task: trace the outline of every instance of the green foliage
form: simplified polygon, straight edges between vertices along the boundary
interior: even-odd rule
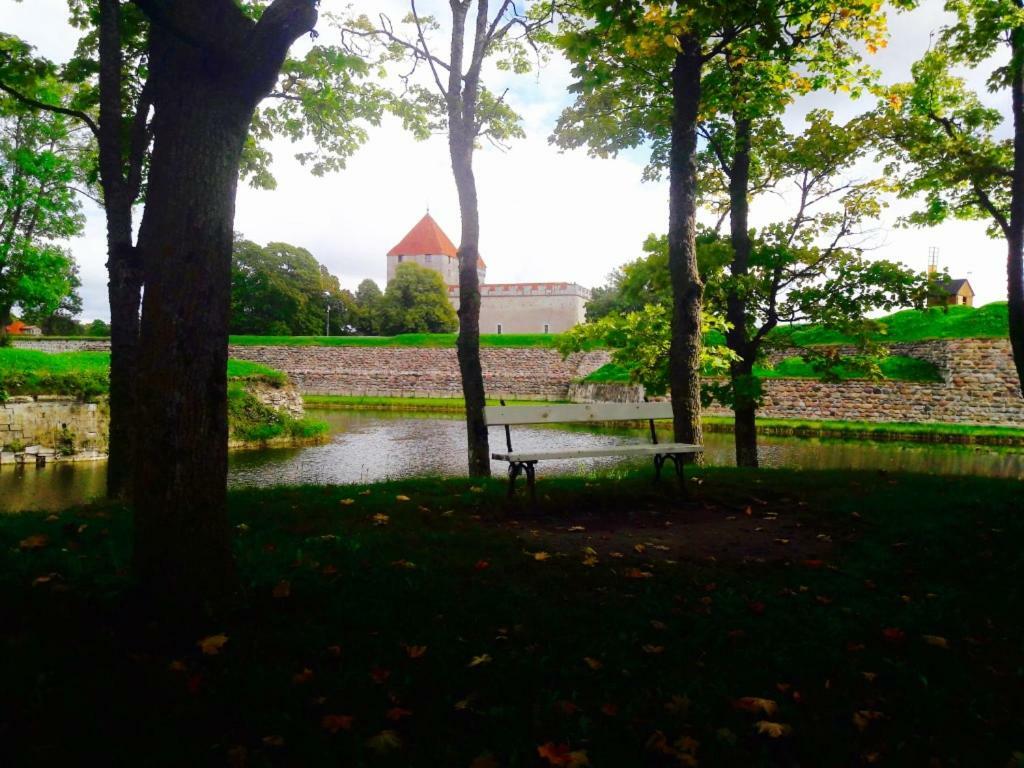
[[[330,305],[331,333],[350,333],[358,314],[355,299],[350,292],[341,289],[339,281],[305,249],[284,243],[271,243],[264,247],[242,239],[236,239],[232,262],[232,299],[230,331],[237,334],[291,334],[298,335],[322,333],[326,330],[327,309]]]
[[[666,393],[669,387],[668,368],[668,356],[670,344],[670,311],[664,304],[648,304],[638,311],[609,315],[595,322],[578,325],[560,337],[556,347],[565,355],[586,349],[595,344],[611,347],[613,362],[629,372],[631,382],[642,384],[650,395],[660,395]],[[703,330],[705,341],[701,351],[701,364],[706,371],[723,373],[733,357],[725,347],[712,343],[714,331],[721,335],[725,329],[724,322],[709,315],[703,315]]]
[[[73,183],[83,175],[80,163],[81,140],[77,138],[67,117],[48,113],[36,114],[5,95],[0,100],[0,325],[6,325],[12,308],[17,306],[34,320],[47,317],[63,307],[72,311],[81,306],[75,290],[79,285],[75,263],[62,242],[80,233],[84,224],[80,203],[72,189]],[[10,51],[11,39],[0,34],[0,58]]]
[[[357,310],[354,324],[359,334],[376,335],[380,333],[382,317],[383,294],[375,281],[368,278],[362,281],[357,288],[355,295],[355,301]]]
[[[259,443],[283,438],[300,439],[318,439],[326,435],[329,427],[325,424],[305,419],[297,420],[285,413],[274,409],[261,402],[240,384],[234,383],[228,387],[228,415],[232,438],[246,442]]]
[[[440,273],[410,262],[398,265],[394,278],[388,283],[380,308],[382,332],[388,334],[419,333],[450,333],[458,328],[458,318],[448,298],[448,292]]]

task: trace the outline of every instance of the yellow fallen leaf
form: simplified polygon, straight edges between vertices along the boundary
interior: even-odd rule
[[[366,741],[366,745],[372,751],[380,755],[387,754],[401,748],[402,744],[401,738],[397,732],[391,729],[387,729],[380,732]]]
[[[646,653],[650,654],[655,655],[661,654],[664,650],[664,646],[658,645],[648,644],[642,645],[642,650]]]
[[[593,547],[587,546],[582,549],[582,552],[586,555],[595,556],[595,557],[599,554]]]
[[[872,721],[880,719],[884,717],[883,713],[877,711],[865,710],[861,710],[854,713],[852,717],[852,721],[856,728],[861,732],[865,731],[868,726]]]
[[[49,537],[44,534],[37,534],[27,537],[19,542],[19,548],[24,551],[33,550],[44,548],[49,545]]]
[[[401,502],[405,502],[410,501],[410,497],[400,494],[401,495],[396,495],[395,500]]]
[[[633,579],[646,579],[653,578],[654,573],[636,568],[629,568],[624,571],[623,577]]]
[[[544,551],[539,551],[532,554],[534,561],[543,561],[547,560],[551,557],[549,553]]]
[[[378,526],[385,525],[389,524],[390,518],[388,515],[381,513],[375,513],[371,518],[374,524]]]
[[[755,697],[742,697],[733,702],[734,708],[744,711],[754,713],[762,712],[766,715],[770,717],[777,713],[778,709],[777,703],[773,700],[765,698]]]
[[[423,645],[411,645],[406,647],[406,652],[409,658],[415,659],[423,657],[427,651],[427,646]]]
[[[596,566],[599,562],[598,558],[594,556],[588,555],[583,559],[582,564],[586,566],[591,567]]]
[[[778,738],[786,736],[791,732],[791,727],[787,724],[761,720],[756,723],[756,729],[759,734],[766,735],[771,738]]]
[[[586,530],[584,526],[580,525],[569,526],[568,531],[571,532],[582,532]]]
[[[597,670],[601,669],[604,665],[600,660],[590,657],[584,657],[583,661],[584,661],[591,670]]]
[[[351,498],[344,498],[339,501],[339,504],[347,506],[355,503],[355,499]]]
[[[216,634],[201,639],[197,644],[204,655],[218,655],[228,641],[229,637],[224,634]]]
[[[308,668],[303,668],[303,670],[293,675],[292,680],[293,684],[299,685],[307,683],[313,678],[314,674],[312,670]]]
[[[647,548],[645,544],[639,543],[634,545],[633,550],[639,554],[645,553]]]
[[[932,635],[923,635],[922,638],[926,644],[943,649],[949,649],[949,645],[948,641],[945,637]]]
[[[474,667],[489,663],[493,660],[491,656],[485,653],[481,655],[473,657],[470,662],[467,666],[471,668]]]

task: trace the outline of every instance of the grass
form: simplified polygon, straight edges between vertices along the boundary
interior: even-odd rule
[[[904,310],[879,319],[885,330],[875,338],[890,343],[919,341],[933,339],[978,338],[1005,338],[1008,332],[1008,311],[1006,302],[995,302],[979,307],[953,306],[945,308],[933,308],[922,310]],[[801,346],[851,343],[852,339],[836,332],[814,327],[800,325],[775,329],[772,335],[775,341],[788,341]]]
[[[1024,747],[1024,556],[1019,482],[844,472],[753,472],[701,469],[696,504],[681,506],[651,484],[647,473],[540,480],[548,519],[505,524],[502,481],[418,480],[369,486],[288,488],[232,492],[229,508],[242,593],[238,608],[219,619],[167,624],[132,613],[128,577],[131,530],[127,510],[102,504],[54,515],[0,516],[0,643],[0,729],[10,764],[88,764],[117,753],[119,762],[159,767],[185,765],[520,766],[577,765],[608,766],[976,765],[1021,766]],[[676,528],[683,542],[703,514],[716,525],[751,530],[767,555],[678,558],[647,545]],[[204,655],[197,641],[220,633],[227,639],[217,655]],[[543,760],[537,750],[577,752],[576,762]],[[808,556],[796,536],[821,548]]]
[[[402,397],[355,396],[348,395],[304,395],[303,399],[306,406],[352,408],[374,410],[403,410],[416,411],[463,412],[465,407],[463,398]],[[516,400],[506,400],[505,405],[540,405],[558,401]],[[487,405],[500,405],[499,399],[487,398]]]
[[[329,430],[328,424],[305,419],[296,419],[283,412],[267,406],[246,390],[241,384],[236,382],[228,385],[228,417],[232,438],[248,443],[265,443],[286,438],[293,440],[319,440],[325,438]]]
[[[437,334],[417,333],[392,336],[265,336],[235,335],[230,337],[230,344],[242,346],[331,346],[455,348],[457,334]],[[556,344],[559,336],[554,334],[481,334],[480,343],[482,347],[532,347],[553,348]]]
[[[109,393],[109,376],[110,354],[105,352],[77,352],[49,353],[28,349],[0,347],[0,391],[10,395],[69,395],[84,400],[92,400]],[[235,381],[257,380],[279,387],[288,383],[287,375],[263,365],[232,359],[228,361],[228,378]]]
[[[898,355],[892,355],[883,359],[880,365],[880,370],[885,380],[929,383],[943,381],[942,377],[937,367],[929,361]],[[790,357],[780,361],[773,367],[755,366],[755,374],[763,379],[784,378],[800,378],[819,379],[822,375],[800,357]],[[630,372],[628,368],[614,363],[608,363],[585,377],[583,381],[589,383],[613,383],[624,384],[630,382]],[[861,373],[838,366],[834,371],[840,380],[855,380],[864,378]]]

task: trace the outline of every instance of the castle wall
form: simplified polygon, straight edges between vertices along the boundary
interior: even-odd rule
[[[432,254],[430,255],[421,255],[387,256],[387,281],[390,282],[394,277],[399,263],[414,263],[437,272],[441,275],[443,280],[446,285],[458,284],[458,260],[443,254]],[[485,270],[480,270],[481,281],[485,274]]]
[[[590,293],[576,284],[536,283],[485,285],[481,287],[480,333],[491,334],[499,333],[506,334],[562,333],[585,321],[585,306]],[[459,306],[458,288],[452,285],[449,289],[449,299],[457,311]]]

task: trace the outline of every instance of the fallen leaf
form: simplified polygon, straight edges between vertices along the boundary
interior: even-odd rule
[[[642,650],[646,653],[653,655],[657,655],[662,654],[666,647],[660,645],[646,644],[642,646]]]
[[[854,713],[852,717],[852,721],[858,731],[864,732],[870,723],[884,717],[883,713],[878,711],[866,710],[861,710]]]
[[[284,746],[285,742],[284,738],[279,735],[271,735],[271,736],[262,737],[262,741],[265,745],[273,747],[280,747]]]
[[[490,567],[489,561],[481,559],[476,562],[474,566],[474,570],[480,571],[486,569]]]
[[[883,629],[882,635],[889,642],[896,644],[904,641],[906,637],[905,631],[899,628],[890,627]]]
[[[477,493],[481,493],[483,492],[483,488],[479,486],[471,486],[469,489],[470,492]]]
[[[174,660],[169,664],[168,669],[174,672],[183,672],[187,671],[187,665],[183,661],[179,660]]]
[[[401,568],[409,570],[413,570],[417,567],[415,563],[404,559],[399,559],[391,563],[392,567]]]
[[[545,551],[539,551],[531,554],[535,561],[543,561],[547,560],[551,557],[549,553]]]
[[[327,651],[331,656],[336,657],[340,657],[342,653],[342,649],[340,645],[332,645],[327,647]]]
[[[748,712],[757,713],[761,712],[770,717],[777,713],[778,709],[777,703],[773,700],[765,698],[753,697],[743,697],[734,701],[733,705],[736,709]]]
[[[393,730],[388,729],[380,732],[367,740],[366,744],[369,749],[379,755],[382,755],[390,753],[401,748],[402,744],[401,738],[397,732]]]
[[[586,530],[584,526],[580,525],[575,525],[568,528],[568,532],[581,532]]]
[[[563,699],[556,702],[556,708],[563,714],[568,715],[572,715],[579,711],[579,707],[572,701]]]
[[[947,639],[945,637],[932,635],[923,635],[922,638],[926,644],[936,647],[948,650],[950,646]]]
[[[664,622],[657,620],[651,620],[650,625],[655,629],[661,631],[667,630],[667,626]]]
[[[396,495],[395,499],[399,502],[406,502],[410,501],[410,497],[403,495],[399,494],[401,495]]]
[[[410,645],[405,648],[408,657],[412,659],[422,658],[427,651],[427,646],[423,645]]]
[[[599,562],[598,558],[592,555],[586,555],[582,561],[583,566],[592,567],[596,566]]]
[[[200,639],[197,644],[204,655],[218,655],[228,641],[228,637],[224,634],[217,634]]]
[[[410,710],[395,706],[389,709],[385,715],[386,719],[391,720],[396,722],[413,714],[414,713]]]
[[[485,653],[481,655],[473,657],[470,662],[467,666],[471,668],[489,663],[493,660],[491,656]]]
[[[616,559],[620,559],[624,557],[623,553],[616,551],[611,551],[610,553],[609,551],[609,556]]]
[[[49,545],[49,537],[44,534],[37,534],[27,537],[19,542],[19,548],[24,551],[42,549]]]
[[[806,559],[801,561],[804,566],[811,569],[819,569],[825,566],[825,562],[820,559]]]
[[[355,499],[351,498],[344,498],[339,501],[339,504],[347,506],[355,503]]]
[[[644,571],[638,568],[627,568],[623,574],[625,578],[636,579],[644,579],[653,578],[653,573],[649,571]]]
[[[370,670],[370,675],[376,684],[383,684],[390,678],[391,671],[387,669],[376,667]]]
[[[591,765],[585,750],[571,751],[567,744],[556,744],[549,742],[538,747],[538,755],[542,758],[546,759],[551,766],[565,766],[569,768],[580,768]]]
[[[641,554],[645,553],[647,548],[645,544],[641,543],[637,543],[639,544],[635,544],[633,548],[636,553]]]
[[[591,670],[600,670],[604,665],[600,660],[590,657],[584,657],[583,660],[586,664]]]
[[[389,524],[390,518],[388,515],[381,513],[376,513],[370,518],[375,526],[381,526]]]
[[[272,596],[275,598],[282,599],[290,597],[291,591],[291,587],[290,582],[286,580],[282,580],[272,589]]]
[[[354,718],[348,715],[325,715],[321,720],[321,726],[332,734],[342,730],[348,731],[351,730]]]
[[[758,733],[773,738],[780,738],[789,735],[792,727],[787,724],[761,720],[755,724]]]
[[[315,676],[312,670],[308,668],[304,668],[302,671],[293,675],[292,680],[293,684],[300,685],[308,682]]]

